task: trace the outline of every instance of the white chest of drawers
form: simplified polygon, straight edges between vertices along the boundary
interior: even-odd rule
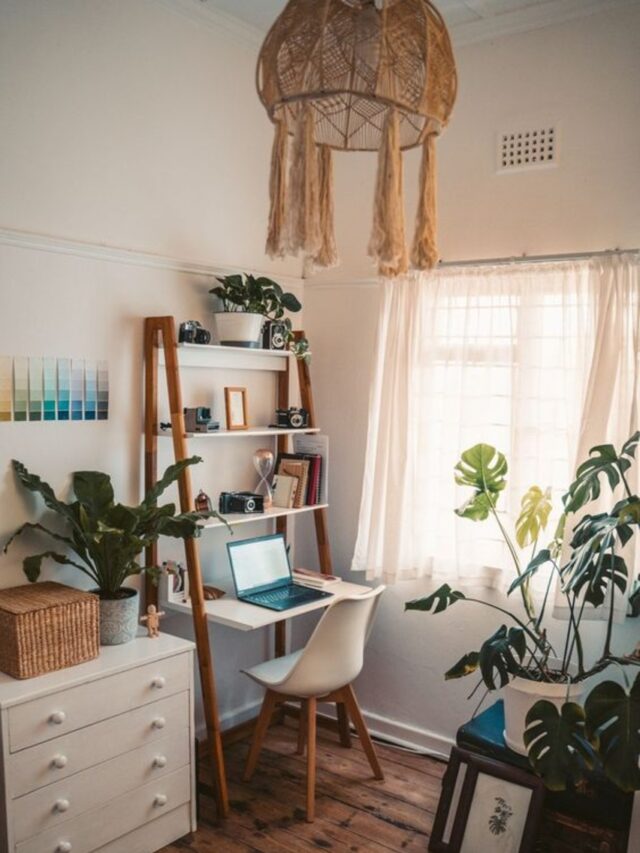
[[[98,660],[21,682],[0,673],[0,853],[151,853],[195,829],[195,777],[193,715],[193,643],[164,634],[155,639],[140,637],[128,645],[103,647]]]

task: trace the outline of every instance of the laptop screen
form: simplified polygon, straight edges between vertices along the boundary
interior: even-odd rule
[[[275,583],[279,581],[288,583],[291,579],[291,572],[283,534],[276,534],[271,536],[260,537],[227,544],[231,567],[237,594],[242,595],[256,588]]]

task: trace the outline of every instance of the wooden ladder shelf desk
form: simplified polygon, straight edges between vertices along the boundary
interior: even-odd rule
[[[145,385],[145,413],[144,417],[145,451],[145,485],[148,490],[158,478],[157,468],[159,352],[163,351],[171,425],[171,432],[175,461],[189,458],[188,437],[185,430],[178,344],[176,337],[176,322],[172,316],[146,318],[144,333]],[[185,549],[190,588],[191,605],[210,755],[212,762],[214,787],[219,816],[226,817],[229,811],[229,801],[216,690],[212,649],[210,645],[198,543],[198,539],[186,539]],[[234,351],[244,360],[243,367],[247,367],[246,360],[252,354],[278,357],[278,362],[286,367],[277,366],[277,408],[289,408],[289,381],[292,356],[248,349],[244,352],[230,347],[188,347],[188,352],[222,350],[232,359]],[[325,506],[311,509],[314,517],[321,572],[328,574],[333,573],[328,536],[326,510]],[[309,412],[309,428],[315,430],[316,420],[308,363],[296,359],[302,406]],[[194,502],[190,471],[187,467],[178,481],[180,505],[183,512],[194,510]],[[275,625],[275,656],[285,654],[286,636],[286,623],[283,619]],[[278,453],[287,452],[288,433],[275,431]],[[158,549],[155,543],[146,552],[147,565],[158,565]],[[287,533],[287,513],[275,518],[277,532]],[[147,580],[146,591],[148,604],[157,600],[157,591]],[[295,335],[302,338],[302,331]]]

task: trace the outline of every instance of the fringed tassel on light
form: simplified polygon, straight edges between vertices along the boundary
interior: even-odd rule
[[[398,111],[394,109],[387,113],[379,155],[374,205],[374,216],[372,232],[368,250],[370,256],[377,261],[379,274],[388,277],[393,277],[408,271],[408,260],[405,239],[403,191],[403,172]]]
[[[433,133],[424,141],[420,175],[420,193],[417,211],[415,232],[411,256],[412,265],[419,270],[431,269],[437,264],[439,257],[436,242],[437,221],[436,204],[436,137]]]
[[[333,166],[331,148],[325,144],[318,147],[319,189],[319,213],[320,235],[320,247],[313,260],[315,265],[325,268],[335,266],[338,260],[334,228]]]
[[[270,194],[270,207],[266,248],[266,254],[272,258],[285,256],[286,250],[286,238],[285,220],[287,205],[287,174],[288,132],[285,120],[281,119],[276,122],[272,152],[269,190]]]
[[[316,149],[314,127],[314,114],[310,105],[305,105],[297,119],[292,150],[287,203],[288,209],[288,251],[295,255],[300,251],[313,258],[319,252],[321,244],[320,228],[318,155]]]

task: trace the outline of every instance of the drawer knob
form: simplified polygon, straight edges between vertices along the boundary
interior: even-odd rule
[[[151,683],[153,688],[160,689],[164,688],[166,684],[166,679],[162,676],[158,676],[153,679]]]
[[[70,803],[68,799],[61,798],[55,802],[54,807],[54,811],[59,813],[63,813],[67,811],[70,807]]]
[[[165,727],[166,721],[164,717],[159,717],[154,719],[152,723],[152,727],[156,729],[162,729]]]
[[[50,723],[59,725],[63,723],[66,719],[66,715],[64,711],[55,711],[50,715],[49,720]]]
[[[164,768],[167,764],[167,757],[163,755],[159,755],[154,758],[153,766],[160,768]]]
[[[69,853],[72,849],[72,844],[67,841],[61,841],[56,848],[55,853]]]
[[[163,794],[158,794],[154,799],[154,807],[163,807],[167,802],[167,796]]]
[[[68,760],[66,756],[62,754],[59,754],[54,756],[52,760],[52,766],[58,769],[64,768],[67,764]]]

